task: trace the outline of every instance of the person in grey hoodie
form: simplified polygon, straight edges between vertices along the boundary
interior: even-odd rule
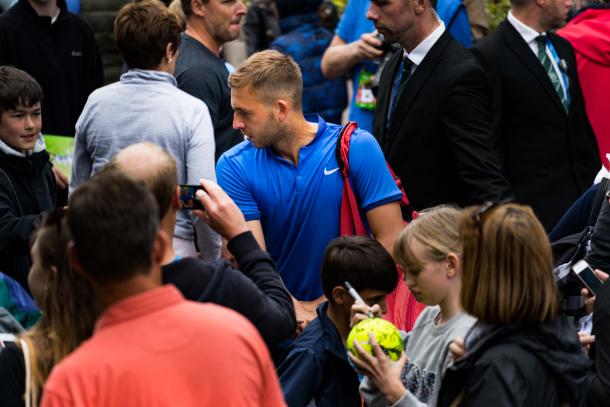
[[[403,269],[406,283],[417,300],[427,305],[416,321],[412,331],[408,334],[405,350],[398,362],[393,362],[382,352],[370,355],[361,351],[357,358],[350,354],[352,362],[366,375],[360,386],[360,391],[365,402],[369,407],[394,406],[435,406],[442,378],[446,369],[452,362],[449,346],[455,338],[464,337],[476,320],[463,311],[459,302],[461,287],[461,257],[462,247],[457,227],[460,211],[451,207],[438,207],[424,212],[402,231],[394,246],[395,258]],[[354,322],[367,317],[368,307],[356,303],[352,309]]]
[[[215,180],[214,155],[215,151],[214,132],[208,108],[203,102],[178,89],[173,74],[179,47],[181,27],[176,17],[157,0],[125,5],[118,13],[114,29],[117,45],[130,71],[122,75],[119,82],[106,86],[92,93],[76,125],[76,142],[70,192],[100,170],[121,150],[129,145],[144,141],[152,142],[165,148],[176,159],[178,170],[178,183],[198,185],[200,179]],[[178,212],[173,244],[178,256],[185,257],[196,255],[195,236],[201,257],[206,261],[218,258],[220,251],[220,237],[201,221],[186,210]]]

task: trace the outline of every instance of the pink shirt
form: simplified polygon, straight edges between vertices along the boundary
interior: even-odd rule
[[[128,298],[108,308],[97,322],[94,335],[54,368],[46,383],[42,407],[65,406],[245,406],[285,406],[276,373],[267,349],[255,328],[243,317],[235,312],[219,306],[186,301],[174,286],[168,285]]]

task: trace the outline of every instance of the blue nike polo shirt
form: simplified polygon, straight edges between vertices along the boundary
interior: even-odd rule
[[[301,149],[297,166],[275,153],[272,148],[257,149],[248,141],[244,141],[223,154],[217,165],[217,178],[220,185],[238,205],[247,221],[260,220],[268,251],[276,263],[285,285],[294,297],[302,301],[314,300],[323,294],[320,275],[324,252],[328,243],[339,235],[341,202],[343,182],[335,155],[336,141],[342,126],[327,123],[317,115],[307,115],[306,120],[318,123],[318,130],[313,140]],[[357,130],[352,137],[349,156],[350,170],[350,181],[361,208],[361,216],[367,227],[365,215],[367,211],[384,204],[400,200],[401,194],[388,169],[382,152],[375,138],[367,131]]]

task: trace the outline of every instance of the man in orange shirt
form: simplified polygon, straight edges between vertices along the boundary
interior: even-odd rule
[[[277,377],[267,349],[256,329],[243,317],[232,311],[215,305],[187,302],[173,285],[161,286],[161,259],[171,237],[158,227],[159,219],[157,206],[150,192],[144,187],[116,171],[105,171],[81,186],[72,196],[67,223],[74,239],[68,247],[69,263],[91,280],[103,311],[96,324],[93,336],[54,368],[46,384],[42,407],[65,406],[284,406]],[[215,184],[211,184],[201,200],[207,210],[206,221],[224,221],[229,234],[236,235],[245,232],[243,222],[235,222],[239,210]]]

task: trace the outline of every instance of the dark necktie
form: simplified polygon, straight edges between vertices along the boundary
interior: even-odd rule
[[[392,121],[394,112],[396,108],[397,102],[403,89],[405,84],[411,75],[413,63],[406,55],[403,55],[402,62],[402,67],[400,79],[398,82],[396,77],[392,91],[392,97],[390,107],[387,118],[386,123],[386,129],[390,129]]]
[[[561,80],[553,66],[553,65],[546,51],[547,41],[547,35],[541,35],[535,38],[538,44],[538,58],[540,61],[552,84],[552,85],[561,101],[561,102],[567,112],[569,108],[567,98],[564,92],[561,84]]]
[[[402,90],[403,86],[407,81],[411,75],[411,74],[413,63],[407,56],[403,56],[402,67],[402,74],[400,82],[399,91]]]

